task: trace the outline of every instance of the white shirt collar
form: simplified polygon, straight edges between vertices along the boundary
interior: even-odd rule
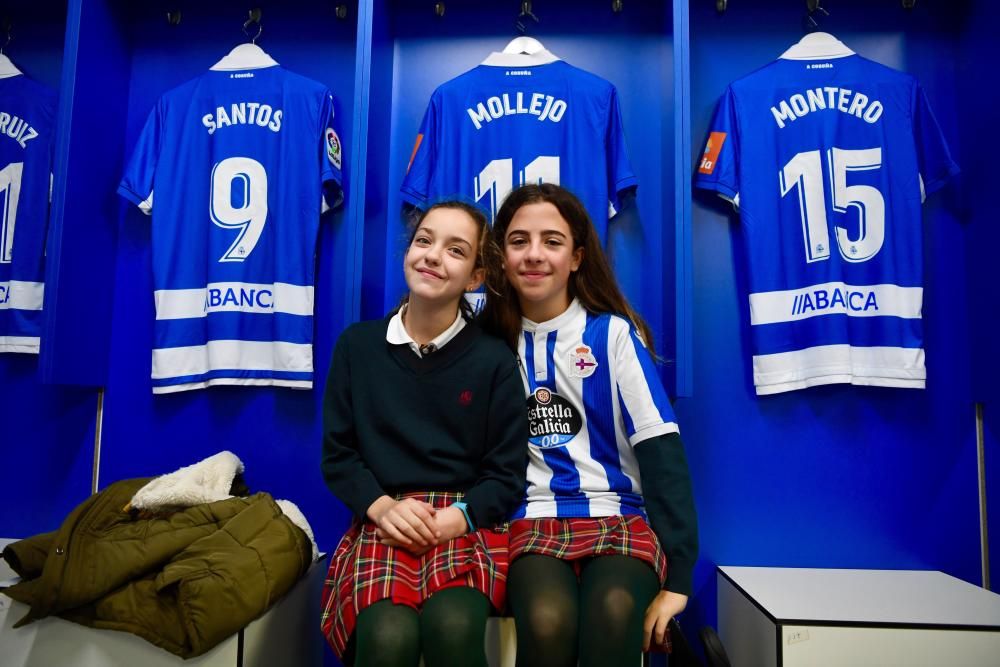
[[[512,54],[500,52],[493,52],[481,63],[482,65],[504,67],[527,67],[552,63],[561,60],[547,49],[543,49],[533,54],[526,54],[520,53]]]
[[[544,333],[557,330],[581,314],[584,310],[578,299],[574,298],[570,305],[564,312],[552,319],[543,322],[537,323],[527,318],[522,317],[522,330],[536,333]]]
[[[831,34],[823,32],[814,32],[806,35],[797,43],[784,52],[780,57],[781,59],[796,60],[812,60],[841,58],[854,55],[853,51]]]
[[[387,342],[394,345],[408,344],[413,352],[419,357],[423,356],[420,350],[420,346],[407,332],[403,323],[403,316],[408,304],[404,304],[392,317],[387,328],[386,337]],[[465,326],[466,322],[460,310],[455,320],[447,329],[428,343],[434,345],[436,349],[440,349],[456,336]]]

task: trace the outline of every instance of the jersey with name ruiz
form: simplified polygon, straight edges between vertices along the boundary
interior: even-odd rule
[[[514,518],[581,517],[645,514],[638,463],[632,448],[646,439],[679,431],[673,411],[646,347],[628,321],[616,315],[590,313],[575,299],[565,313],[543,324],[524,320],[518,350],[526,393],[529,422],[529,460],[525,500],[514,514]]]
[[[921,205],[924,197],[958,171],[916,78],[853,54],[844,47],[836,57],[796,57],[796,46],[789,54],[729,86],[717,106],[694,185],[714,190],[738,206],[747,256],[754,382],[758,396],[832,383],[922,388],[926,379],[921,318],[923,291]]]
[[[515,186],[544,182],[563,185],[583,202],[603,242],[606,238],[608,220],[620,206],[618,193],[637,184],[627,156],[617,91],[609,82],[560,60],[546,50],[534,55],[494,53],[477,67],[441,85],[434,91],[423,118],[400,194],[406,202],[424,209],[438,200],[456,197],[477,202],[492,221],[504,199]]]
[[[324,85],[275,66],[244,71],[210,71],[164,94],[150,113],[118,191],[152,216],[152,246],[156,317],[152,369],[153,393],[165,393],[221,385],[272,385],[310,389],[313,376],[312,344],[316,239],[321,211],[339,203],[342,157],[340,140],[334,128],[332,95]]]
[[[44,292],[45,250],[49,211],[57,94],[46,86],[21,74],[0,79],[0,216],[0,352],[39,353]]]

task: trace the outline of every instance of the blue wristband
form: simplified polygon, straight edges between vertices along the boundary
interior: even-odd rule
[[[453,502],[452,506],[460,510],[465,518],[470,532],[475,532],[476,529],[468,511],[467,504],[461,501]]]

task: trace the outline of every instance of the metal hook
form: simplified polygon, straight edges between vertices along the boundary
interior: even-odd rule
[[[716,0],[716,11],[721,14],[726,12],[727,7],[727,0]]]
[[[166,15],[167,17],[168,24],[175,26],[179,25],[181,21],[182,13],[180,10],[176,10],[172,11],[168,11]]]
[[[540,22],[537,16],[532,13],[532,4],[530,0],[522,0],[521,5],[521,11],[515,24],[517,31],[522,35],[527,33],[527,23],[522,19],[529,18],[535,22],[536,24]]]
[[[249,11],[249,18],[243,25],[243,32],[250,40],[252,44],[256,44],[257,39],[259,38],[262,32],[261,13],[260,8],[254,8]],[[258,28],[256,34],[251,37],[248,28],[252,23],[256,23]]]
[[[902,0],[902,7],[907,10],[911,10],[915,7],[916,0]]]
[[[613,0],[612,5],[612,11],[615,13],[621,13],[623,10],[623,0]]]
[[[434,8],[436,16],[440,18],[444,17],[446,11],[446,7],[444,2],[436,2]]]
[[[807,6],[808,12],[804,20],[804,26],[806,31],[812,31],[819,28],[821,23],[824,18],[830,16],[829,12],[820,5],[820,0],[807,0]],[[817,15],[819,18],[817,21]]]

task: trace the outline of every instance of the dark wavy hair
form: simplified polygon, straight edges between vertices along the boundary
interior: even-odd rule
[[[476,225],[477,233],[477,246],[475,250],[475,260],[474,269],[484,269],[484,285],[488,293],[494,295],[494,301],[500,294],[500,287],[505,280],[502,265],[502,254],[491,235],[488,221],[485,215],[479,207],[460,200],[446,200],[435,203],[414,218],[408,240],[407,249],[411,245],[424,219],[433,211],[439,209],[446,209],[462,211],[469,216]],[[459,300],[460,312],[467,321],[474,319],[475,313],[471,304],[464,297]],[[400,308],[408,301],[409,292],[402,299],[396,309]]]
[[[568,289],[571,298],[578,298],[585,308],[594,313],[612,313],[626,318],[636,328],[650,351],[654,349],[652,334],[647,324],[630,305],[623,294],[611,269],[595,229],[584,206],[572,192],[558,185],[544,183],[524,185],[512,191],[498,211],[492,230],[492,236],[496,246],[502,253],[508,228],[516,212],[525,205],[539,203],[552,203],[569,226],[573,242],[573,250],[583,248],[583,257],[578,270],[570,274]],[[485,328],[503,339],[515,350],[521,330],[522,311],[516,292],[504,275],[498,298],[488,298],[481,318]]]

